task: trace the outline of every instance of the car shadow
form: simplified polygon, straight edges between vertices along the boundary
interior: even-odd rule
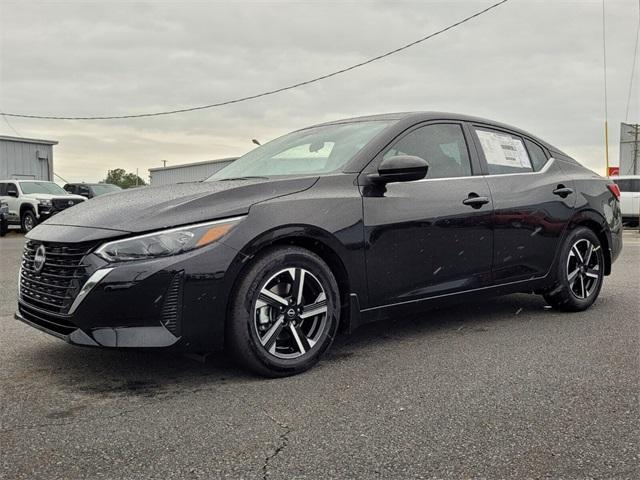
[[[236,366],[223,351],[200,357],[187,356],[167,351],[131,350],[111,350],[70,346],[63,343],[46,342],[35,345],[28,353],[33,371],[38,371],[62,389],[76,394],[112,398],[127,396],[136,396],[148,398],[174,396],[228,384],[238,384],[271,381],[247,372]],[[500,328],[494,325],[508,319],[520,318],[527,322],[549,314],[541,297],[517,294],[478,302],[461,304],[451,307],[427,310],[413,315],[365,325],[350,335],[340,335],[324,358],[323,363],[329,371],[331,362],[357,362],[360,355],[367,355],[379,345],[388,345],[422,337],[438,331],[451,331],[455,334],[468,334],[486,331],[490,328]]]

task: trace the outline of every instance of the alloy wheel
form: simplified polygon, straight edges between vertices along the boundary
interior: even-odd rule
[[[566,274],[570,289],[573,295],[580,299],[587,299],[596,289],[600,280],[601,274],[600,256],[597,252],[600,248],[587,239],[583,238],[575,242],[571,248],[567,260]]]
[[[285,268],[272,276],[264,283],[255,302],[253,323],[261,346],[270,354],[281,359],[295,359],[311,351],[324,334],[328,324],[328,307],[325,289],[317,277],[304,268]]]
[[[28,214],[24,220],[24,227],[27,232],[33,229],[35,225],[34,226],[34,221],[32,216]]]

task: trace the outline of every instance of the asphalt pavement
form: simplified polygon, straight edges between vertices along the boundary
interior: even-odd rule
[[[318,367],[304,374],[286,379],[269,380],[246,374],[217,353],[204,363],[167,353],[89,349],[72,346],[13,320],[22,236],[13,232],[0,240],[0,479],[180,479],[514,478],[640,478],[640,233],[625,232],[625,248],[595,305],[587,312],[568,314],[548,309],[541,297],[520,294],[428,312],[418,316],[365,326],[350,336],[341,337]]]

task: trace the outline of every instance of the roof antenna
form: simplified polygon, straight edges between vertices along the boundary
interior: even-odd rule
[[[256,144],[256,145],[260,146],[262,144],[256,139],[252,139],[252,143]]]

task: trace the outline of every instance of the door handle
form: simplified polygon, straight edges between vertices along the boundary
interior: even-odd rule
[[[561,198],[565,198],[569,195],[573,193],[575,191],[571,188],[567,187],[561,184],[552,192],[556,195],[560,196]]]
[[[470,193],[468,197],[462,203],[476,209],[483,207],[481,206],[490,202],[489,198],[484,196],[479,196],[475,193]]]

